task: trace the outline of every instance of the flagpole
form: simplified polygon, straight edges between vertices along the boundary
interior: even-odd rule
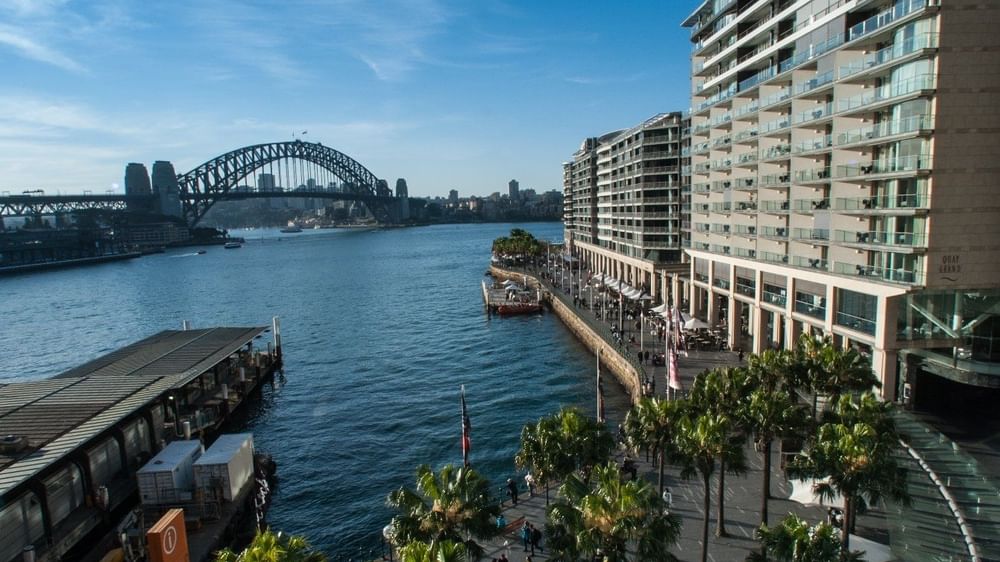
[[[600,358],[602,352],[602,348],[598,348],[596,358],[597,400],[597,422],[604,422],[603,410],[604,412],[603,399],[603,395],[601,387]]]
[[[463,464],[466,468],[470,466],[469,459],[469,454],[471,446],[471,424],[467,412],[465,397],[465,392],[464,385],[461,385],[461,412],[462,444]]]

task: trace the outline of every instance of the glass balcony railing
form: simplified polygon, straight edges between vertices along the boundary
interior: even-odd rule
[[[821,258],[811,258],[803,256],[793,256],[792,265],[798,267],[822,270],[824,271],[828,269],[828,261]]]
[[[789,211],[789,201],[761,201],[758,205],[758,209],[765,212],[783,214],[787,214]]]
[[[906,39],[900,42],[867,55],[860,59],[839,67],[839,77],[842,79],[861,72],[899,59],[921,50],[934,48],[938,48],[938,33],[923,33]]]
[[[734,233],[741,236],[755,238],[757,230],[756,231],[756,226],[738,225],[733,225],[733,231]]]
[[[916,93],[925,90],[935,89],[936,75],[928,73],[878,87],[873,91],[842,99],[837,101],[837,112],[844,112],[851,111],[871,105]]]
[[[784,227],[778,227],[764,226],[759,229],[761,236],[769,238],[783,239],[787,239],[788,235],[788,228]]]
[[[783,173],[763,175],[759,177],[759,187],[766,188],[787,187],[790,182],[790,174],[787,172]]]
[[[795,178],[796,182],[803,182],[822,181],[830,179],[830,167],[821,167],[808,170],[802,170],[795,172]]]
[[[863,277],[867,279],[873,279],[897,283],[923,285],[923,272],[910,270],[902,268],[891,269],[877,266],[854,264],[839,262],[834,262],[834,272],[839,274]]]
[[[818,106],[813,109],[794,115],[792,119],[793,124],[799,124],[819,119],[831,115],[833,112],[834,107],[832,103],[828,103]]]
[[[915,154],[883,160],[874,161],[867,163],[842,165],[837,167],[837,178],[844,178],[883,174],[910,172],[917,172],[921,170],[927,170],[931,168],[931,155]]]
[[[820,75],[810,79],[794,88],[795,95],[799,95],[821,87],[831,83],[834,81],[835,75],[834,71],[830,70]]]
[[[761,160],[765,160],[779,158],[789,155],[791,152],[791,145],[786,143],[787,144],[781,144],[760,150],[759,157]]]
[[[873,245],[887,245],[900,246],[921,247],[925,245],[925,237],[923,233],[892,232],[880,231],[867,231],[857,232],[853,231],[835,230],[835,241],[850,244]]]
[[[759,127],[760,134],[766,134],[783,129],[788,128],[791,124],[790,117],[786,116],[763,124]]]
[[[798,240],[813,241],[830,241],[830,233],[829,229],[818,229],[794,228],[792,232],[792,237]]]
[[[840,133],[837,137],[837,145],[843,145],[864,142],[870,140],[922,131],[932,130],[934,126],[934,115],[926,114],[924,115],[914,115],[906,118],[881,122],[868,127],[854,129]]]
[[[818,306],[817,301],[821,297],[816,297],[816,300],[809,300],[808,298],[803,300],[796,299],[794,303],[794,311],[818,319],[825,319],[826,315],[826,310],[825,306]]]
[[[873,16],[851,27],[847,32],[847,40],[852,41],[875,32],[896,21],[925,8],[927,4],[927,0],[898,0],[891,8]]]
[[[751,113],[758,111],[759,105],[757,101],[752,102],[741,106],[733,111],[734,118],[738,118]]]
[[[756,297],[756,291],[754,283],[744,283],[737,281],[735,288],[735,292],[747,296],[752,297]]]
[[[765,289],[762,293],[762,301],[779,306],[785,307],[787,300],[786,295],[774,292],[770,292]]]
[[[732,249],[731,255],[744,258],[752,259],[756,259],[756,251],[752,249],[748,249],[737,247]]]
[[[726,290],[730,289],[730,281],[726,279],[716,278],[713,281],[713,286]],[[713,246],[713,252],[729,255],[730,251],[728,246]]]
[[[901,209],[915,209],[926,208],[928,204],[927,196],[923,194],[902,194],[904,195],[861,198],[837,198],[835,209],[849,211],[857,211]]]
[[[801,142],[793,146],[791,150],[794,153],[801,153],[821,150],[832,147],[832,135],[823,135],[823,136]]]
[[[759,107],[762,108],[781,102],[791,97],[791,92],[789,88],[784,88],[784,89],[760,99],[759,103]]]
[[[838,311],[835,317],[835,324],[842,326],[871,335],[875,335],[876,322],[872,320]]]
[[[788,256],[784,254],[779,254],[771,252],[759,252],[758,255],[760,260],[770,263],[781,264],[788,264]]]

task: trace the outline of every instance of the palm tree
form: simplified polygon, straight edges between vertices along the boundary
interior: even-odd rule
[[[788,391],[781,389],[769,389],[763,386],[754,390],[743,404],[739,416],[742,423],[753,435],[756,450],[763,455],[761,510],[761,525],[768,525],[768,501],[770,497],[771,463],[773,441],[777,438],[803,433],[809,425],[808,413],[795,403]]]
[[[623,428],[626,441],[629,447],[636,452],[644,448],[656,457],[658,464],[658,488],[661,496],[664,490],[664,474],[665,464],[672,454],[677,421],[684,415],[683,409],[688,403],[684,401],[674,400],[663,400],[655,398],[645,397],[627,414]]]
[[[687,479],[697,474],[701,476],[704,487],[704,498],[703,502],[704,514],[702,537],[702,562],[707,561],[708,535],[711,500],[710,480],[716,466],[716,460],[722,456],[728,445],[731,421],[724,416],[716,415],[706,412],[695,417],[687,416],[679,421],[676,441],[678,461],[682,464],[681,476]]]
[[[828,404],[836,401],[841,394],[853,392],[862,392],[881,386],[871,367],[870,363],[854,349],[837,348],[829,337],[821,339],[805,335],[799,338],[795,353],[795,360],[798,369],[808,378],[810,389],[813,393],[813,415],[818,416],[818,397],[821,393],[829,398]]]
[[[269,530],[257,532],[249,545],[238,554],[227,548],[216,552],[214,562],[326,562],[327,558],[324,554],[312,548],[304,537],[296,536],[286,536],[279,532],[275,533]]]
[[[441,541],[428,544],[421,542],[411,542],[400,549],[400,562],[465,562],[469,561],[465,544],[451,541]]]
[[[537,423],[524,425],[521,435],[521,447],[514,457],[516,466],[521,469],[526,468],[532,473],[534,477],[545,489],[546,505],[549,505],[549,487],[552,482],[570,473],[576,467],[569,455],[562,454],[562,444],[559,420],[555,415],[539,419]]]
[[[739,423],[739,408],[753,387],[745,369],[737,368],[719,368],[699,374],[693,385],[690,400],[695,410],[726,418],[732,422],[728,426],[729,430],[726,436],[725,445],[720,451],[719,462],[719,481],[717,507],[717,521],[716,536],[722,537],[727,535],[725,527],[725,473],[740,475],[746,473],[746,463],[744,449],[746,438],[742,428]]]
[[[667,513],[663,501],[646,480],[622,480],[617,466],[612,462],[594,467],[589,485],[578,473],[569,475],[560,489],[561,498],[548,509],[549,545],[555,559],[576,561],[582,553],[590,556],[599,555],[604,562],[625,562],[629,560],[675,560],[668,550],[679,538],[679,522],[676,517]],[[629,552],[629,546],[634,546],[634,554]]]
[[[474,539],[487,539],[495,536],[501,531],[496,527],[495,518],[500,512],[499,504],[490,497],[489,481],[470,468],[447,465],[436,475],[427,464],[417,468],[416,491],[403,487],[390,493],[386,503],[398,512],[391,522],[391,541],[397,548],[412,542],[452,541],[464,543],[468,554],[475,559],[481,556],[484,550]]]
[[[848,395],[842,396],[835,405],[834,420],[821,425],[815,438],[800,455],[793,459],[788,468],[789,475],[795,478],[827,478],[814,484],[814,492],[828,501],[839,494],[844,500],[844,518],[842,532],[842,552],[849,552],[849,534],[853,526],[858,504],[866,498],[872,504],[887,498],[905,504],[909,502],[906,481],[906,470],[897,464],[893,452],[898,445],[899,436],[888,414],[890,405],[879,403],[872,392],[868,392],[858,398]]]
[[[836,529],[830,524],[822,522],[814,526],[790,513],[780,524],[772,528],[762,525],[755,533],[755,537],[762,543],[763,551],[767,554],[753,553],[747,558],[747,562],[759,562],[766,561],[769,554],[777,562],[828,562],[842,559],[842,548]],[[847,560],[860,560],[860,552],[848,554]]]

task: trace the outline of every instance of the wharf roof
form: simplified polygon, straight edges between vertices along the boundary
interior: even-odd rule
[[[165,331],[120,349],[49,379],[31,382],[0,384],[0,436],[11,435],[25,438],[29,444],[26,450],[16,454],[0,454],[0,496],[4,495],[79,448],[83,447],[139,410],[174,389],[181,387],[240,349],[267,328],[261,327],[245,328],[220,328],[180,331]]]
[[[166,330],[57,375],[56,380],[65,378],[122,376],[133,377],[152,377],[168,375],[184,375],[178,385],[184,385],[241,348],[267,329],[266,327],[221,327],[193,330]]]

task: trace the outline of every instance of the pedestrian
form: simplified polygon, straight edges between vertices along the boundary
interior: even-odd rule
[[[534,549],[537,548],[541,552],[545,552],[541,544],[542,536],[542,532],[537,528],[532,525],[531,528],[531,533],[532,554],[534,554]]]
[[[737,352],[738,354],[738,360],[741,364],[742,363],[744,358],[744,352],[742,348],[738,348]]]
[[[507,523],[507,522],[503,514],[501,512],[496,518],[496,522],[497,528],[501,530],[501,531],[506,527]]]
[[[513,506],[517,506],[518,502],[518,493],[517,486],[513,479],[509,478],[508,477],[507,482],[508,493],[511,498]]]
[[[509,562],[509,560],[505,553],[502,553],[500,557],[497,561],[498,562]]]
[[[533,477],[529,471],[524,478],[527,488],[529,492],[529,497],[534,497],[535,493],[535,482]]]
[[[531,545],[530,538],[531,540],[531,532],[529,524],[526,520],[522,526],[520,530],[520,537],[522,541],[524,549],[524,552],[528,552],[529,548]]]

